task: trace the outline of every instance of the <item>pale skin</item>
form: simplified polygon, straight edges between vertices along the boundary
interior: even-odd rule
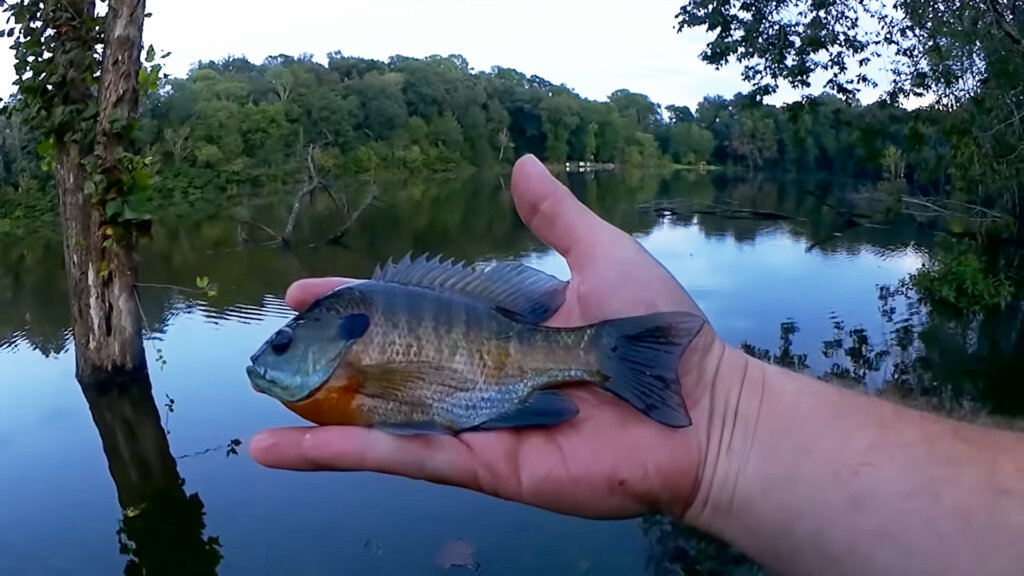
[[[295,470],[373,471],[458,486],[549,510],[590,518],[625,518],[658,511],[727,540],[773,572],[788,574],[1018,574],[1024,567],[1024,435],[952,421],[853,392],[755,360],[721,341],[709,323],[680,360],[679,375],[694,425],[680,430],[664,427],[603,392],[582,387],[568,392],[581,411],[575,419],[556,428],[465,433],[457,436],[398,436],[358,427],[297,427],[263,431],[249,443],[252,457],[264,466]],[[701,311],[681,285],[629,235],[607,223],[584,206],[533,157],[520,158],[512,173],[511,192],[518,214],[534,234],[567,260],[571,275],[567,301],[548,323],[557,326],[578,326],[610,318],[671,310]],[[348,278],[317,278],[295,282],[285,298],[296,311]]]

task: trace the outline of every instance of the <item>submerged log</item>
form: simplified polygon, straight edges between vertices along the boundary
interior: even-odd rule
[[[770,210],[740,208],[733,206],[723,206],[711,203],[699,203],[698,207],[685,200],[661,201],[642,204],[641,208],[650,209],[662,216],[672,215],[677,216],[692,214],[709,215],[724,218],[762,220],[787,220],[796,219],[792,215]]]

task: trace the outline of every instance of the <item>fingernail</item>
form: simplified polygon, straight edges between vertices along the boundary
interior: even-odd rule
[[[276,441],[272,435],[266,431],[263,431],[258,433],[251,438],[249,448],[251,452],[255,451],[256,452],[272,449],[276,445]]]

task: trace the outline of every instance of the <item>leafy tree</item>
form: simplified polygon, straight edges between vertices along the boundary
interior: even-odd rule
[[[9,14],[7,36],[14,39],[17,96],[8,111],[25,122],[41,139],[38,148],[56,180],[64,239],[64,254],[76,345],[76,375],[83,385],[120,380],[128,376],[147,380],[141,316],[135,292],[135,247],[138,237],[149,229],[149,218],[144,209],[149,182],[148,159],[134,153],[133,130],[138,111],[140,93],[155,89],[159,76],[159,64],[148,70],[142,66],[142,33],[145,14],[145,2],[110,0],[105,14],[98,17],[93,0],[26,0],[4,3],[4,11]],[[151,46],[145,57],[151,63],[156,56]]]
[[[880,62],[891,81],[883,95],[892,104],[910,97],[931,99],[934,110],[942,111],[941,126],[952,160],[947,166],[954,194],[983,206],[996,207],[1024,221],[1021,199],[1024,165],[1020,143],[1024,138],[1024,123],[1020,122],[1024,105],[1024,43],[1024,11],[1018,0],[949,0],[937,4],[920,0],[898,0],[892,3],[875,0],[756,0],[739,4],[724,0],[688,0],[677,13],[678,29],[701,28],[712,36],[700,58],[717,67],[733,61],[743,62],[743,78],[753,84],[752,95],[759,97],[776,92],[781,82],[805,90],[817,76],[825,78],[825,88],[852,104],[863,89],[879,85],[869,71]]]
[[[691,164],[708,161],[714,148],[715,143],[713,135],[707,130],[693,122],[673,124],[669,129],[668,134],[669,138],[668,149],[674,161],[678,163]]]

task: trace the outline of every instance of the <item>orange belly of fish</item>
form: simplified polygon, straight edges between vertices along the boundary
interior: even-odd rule
[[[287,408],[302,418],[318,425],[357,425],[364,426],[369,424],[369,417],[353,404],[361,388],[361,382],[357,376],[343,371],[338,371],[311,396],[298,402],[283,403]]]

